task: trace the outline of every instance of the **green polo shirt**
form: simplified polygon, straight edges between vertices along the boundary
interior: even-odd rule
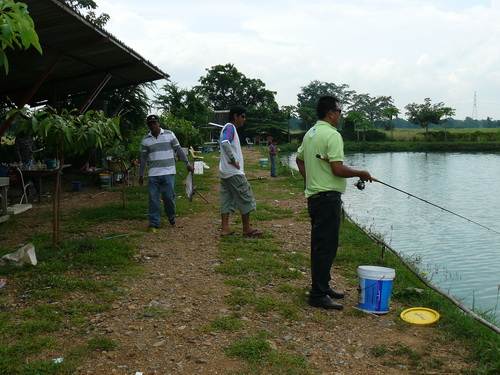
[[[297,152],[297,157],[305,162],[306,176],[306,187],[305,194],[306,198],[318,193],[326,191],[336,191],[344,194],[346,187],[346,179],[334,175],[328,162],[322,160],[316,157],[317,154],[327,158],[330,162],[337,161],[343,161],[344,157],[344,149],[343,140],[337,129],[326,122],[320,120],[305,134],[303,141]]]

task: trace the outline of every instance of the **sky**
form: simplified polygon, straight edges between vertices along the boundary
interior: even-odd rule
[[[269,90],[276,92],[276,100],[280,106],[297,104],[297,94],[313,80],[347,85],[358,94],[391,96],[404,119],[408,103],[424,103],[425,98],[455,109],[455,119],[470,117],[500,119],[500,4],[500,0],[233,0],[95,0],[98,5],[97,13],[104,12],[111,16],[104,29],[165,72],[182,89],[192,89],[212,66],[231,63],[248,78],[262,80]],[[156,81],[161,88],[167,81]]]

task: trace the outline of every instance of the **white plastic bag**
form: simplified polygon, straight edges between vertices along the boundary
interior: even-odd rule
[[[17,250],[16,252],[4,255],[0,259],[0,265],[13,265],[20,266],[26,264],[36,265],[37,261],[34,244],[28,243]]]

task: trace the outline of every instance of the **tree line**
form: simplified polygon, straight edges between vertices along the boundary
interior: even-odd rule
[[[71,108],[78,108],[81,98],[75,97],[59,100],[54,106],[38,109],[18,108],[6,98],[0,98],[0,116],[6,120],[16,118],[10,129],[12,134],[22,131],[43,143],[48,156],[60,158],[62,166],[64,161],[82,156],[85,163],[113,153],[121,159],[132,159],[138,157],[140,140],[145,133],[145,120],[153,103],[160,109],[163,125],[174,131],[184,146],[193,146],[203,141],[203,129],[213,118],[215,110],[227,110],[236,103],[247,107],[248,121],[243,134],[252,137],[256,135],[270,136],[281,142],[289,141],[291,124],[296,123],[304,131],[316,121],[315,105],[320,96],[332,95],[340,98],[345,116],[342,123],[345,134],[362,134],[364,139],[368,131],[378,127],[393,128],[398,119],[399,111],[395,106],[391,96],[372,96],[366,93],[358,94],[346,84],[338,84],[313,80],[297,93],[297,105],[280,107],[275,100],[276,92],[269,90],[261,79],[247,78],[232,63],[206,68],[206,74],[198,80],[199,84],[190,89],[180,88],[174,83],[167,83],[151,102],[146,93],[151,84],[145,84],[125,89],[102,91],[93,103],[94,107],[82,115]],[[43,52],[36,33],[36,26],[30,16],[26,5],[12,0],[1,0],[0,15],[0,66],[7,76],[9,72],[8,56],[9,50],[35,48]],[[426,98],[422,104],[410,103],[405,108],[409,123],[428,129],[434,125],[448,126],[456,110],[441,103],[432,103],[430,98]],[[66,0],[74,9],[86,12],[85,18],[101,27],[110,19],[108,14],[95,14],[97,6],[94,0]],[[56,174],[56,187],[54,201],[54,244],[59,242],[60,175]],[[5,151],[2,143],[0,158],[7,158],[13,154]],[[485,128],[499,124],[487,118]]]
[[[126,139],[132,138],[143,130],[143,120],[153,104],[161,110],[160,116],[165,124],[179,133],[179,137],[187,144],[197,144],[203,139],[203,128],[213,120],[215,110],[228,110],[234,103],[246,106],[248,114],[247,126],[242,130],[244,136],[270,136],[282,142],[289,140],[289,130],[293,127],[306,131],[316,120],[315,103],[322,95],[333,95],[340,99],[344,115],[341,126],[346,133],[363,134],[374,129],[386,129],[420,127],[427,131],[434,128],[491,128],[500,127],[500,122],[489,119],[478,121],[468,118],[461,120],[452,119],[456,111],[441,102],[433,104],[430,98],[425,98],[423,103],[411,103],[405,106],[407,120],[400,118],[400,110],[395,107],[393,97],[384,95],[375,96],[350,89],[349,85],[314,80],[302,87],[297,95],[297,105],[279,106],[275,100],[276,92],[268,89],[261,79],[245,77],[232,63],[207,67],[205,76],[199,77],[199,84],[191,88],[181,88],[175,83],[166,83],[152,100],[145,94],[152,84],[146,84],[126,90],[113,90],[102,93],[95,101],[96,109],[104,109],[107,116],[117,116],[120,112],[122,136]],[[9,32],[2,35],[2,53],[0,61],[8,72],[7,49],[17,46],[26,49],[31,46],[39,47],[32,21],[25,7],[16,7],[14,0],[3,0],[5,4],[12,3],[0,11],[0,25]],[[109,19],[109,15],[96,13],[97,6],[94,0],[64,0],[75,9],[83,13],[88,20],[102,27]],[[56,108],[78,108],[77,97],[57,103]]]

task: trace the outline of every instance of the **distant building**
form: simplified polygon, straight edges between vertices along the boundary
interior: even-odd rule
[[[228,115],[230,111],[231,110],[217,110],[213,112],[215,113],[214,114],[212,123],[218,124],[220,125],[224,125],[227,123]]]

